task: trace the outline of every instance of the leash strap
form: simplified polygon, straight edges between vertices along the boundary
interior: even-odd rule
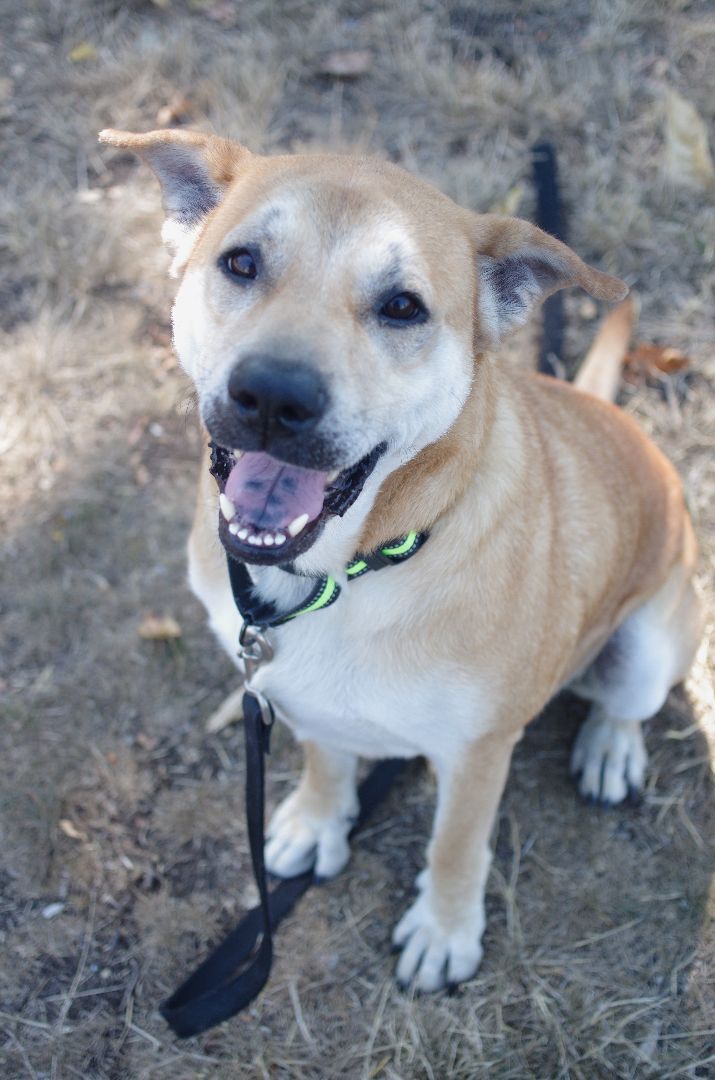
[[[251,691],[245,691],[243,702],[246,755],[246,810],[251,857],[261,902],[246,914],[237,925],[192,974],[160,1007],[161,1014],[178,1037],[184,1038],[199,1034],[231,1017],[243,1009],[257,996],[269,977],[272,960],[272,932],[316,880],[312,870],[290,879],[281,881],[269,894],[263,855],[264,842],[265,755],[269,752],[270,726],[266,724],[259,701]],[[359,787],[359,815],[350,835],[358,831],[387,794],[394,780],[407,763],[402,759],[388,759],[377,764]]]

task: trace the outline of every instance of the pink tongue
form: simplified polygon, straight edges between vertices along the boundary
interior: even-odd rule
[[[234,505],[238,519],[243,523],[250,524],[262,529],[286,529],[298,517],[307,514],[309,520],[315,519],[322,510],[327,473],[289,465],[261,452],[244,453],[230,473],[225,488],[225,493]]]

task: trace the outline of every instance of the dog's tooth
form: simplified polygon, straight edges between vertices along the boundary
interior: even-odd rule
[[[239,526],[236,522],[228,525],[229,531],[232,535],[237,535],[239,532]]]
[[[268,532],[263,535],[263,541],[264,545],[268,546],[272,546],[274,543],[274,538],[272,533]]]
[[[257,546],[262,546],[263,542],[260,536],[254,534],[248,535],[248,543]]]
[[[237,535],[240,540],[246,540],[249,534],[249,531],[246,527],[240,528],[237,527]]]
[[[338,476],[340,470],[336,469],[328,473],[327,478],[327,483],[332,483]]]
[[[283,535],[284,534],[277,532],[274,537],[274,541],[277,546],[284,544],[287,538]]]
[[[219,503],[222,514],[226,521],[231,521],[235,515],[235,507],[229,498],[223,492],[219,494]]]
[[[294,537],[298,535],[309,521],[309,515],[305,513],[292,521],[288,527],[288,532],[291,537]]]

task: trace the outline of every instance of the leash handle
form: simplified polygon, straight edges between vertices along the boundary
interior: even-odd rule
[[[292,909],[297,901],[316,881],[312,870],[280,883],[268,893],[263,852],[264,838],[265,755],[268,751],[270,728],[266,725],[261,704],[251,692],[247,690],[243,701],[246,751],[246,805],[250,850],[260,900],[178,989],[160,1007],[161,1014],[178,1037],[185,1038],[204,1032],[243,1010],[259,994],[269,977],[272,961],[272,932]],[[359,788],[359,814],[351,836],[362,827],[378,804],[386,797],[395,779],[407,764],[404,759],[387,759],[374,766]]]
[[[245,802],[252,864],[261,901],[224,941],[160,1007],[161,1013],[177,1035],[182,1038],[197,1034],[210,1028],[238,1012],[256,997],[268,979],[272,961],[272,928],[282,916],[271,910],[267,886],[263,851],[264,845],[265,756],[269,748],[270,727],[265,723],[262,704],[250,690],[243,697],[246,757]],[[260,934],[262,941],[254,953],[255,943]]]

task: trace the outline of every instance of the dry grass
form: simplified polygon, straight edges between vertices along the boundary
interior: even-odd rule
[[[402,162],[477,209],[498,207],[508,195],[530,214],[528,145],[546,135],[558,145],[573,246],[636,285],[642,302],[641,336],[679,347],[694,359],[687,385],[630,388],[623,401],[679,466],[702,540],[702,585],[709,590],[714,551],[712,202],[698,192],[667,186],[662,169],[662,91],[673,85],[712,120],[708,83],[715,64],[715,23],[707,4],[640,0],[548,1],[533,9],[513,1],[377,5],[361,0],[149,2],[38,0],[0,7],[6,81],[0,83],[4,173],[0,242],[4,251],[0,424],[2,784],[0,1059],[6,1077],[98,1078],[271,1077],[329,1078],[706,1077],[715,1071],[712,753],[715,743],[712,649],[706,642],[689,684],[648,728],[651,768],[643,804],[609,813],[580,805],[566,776],[567,752],[583,707],[566,697],[532,725],[519,748],[500,815],[484,965],[457,997],[410,998],[392,985],[388,931],[406,902],[430,826],[432,783],[417,767],[359,843],[347,874],[312,895],[281,930],[273,981],[250,1012],[199,1039],[177,1044],[156,1013],[157,1004],[253,898],[241,805],[241,732],[207,738],[201,723],[232,686],[231,667],[209,640],[201,611],[183,585],[183,554],[198,448],[188,389],[172,360],[167,328],[170,287],[158,241],[158,194],[129,157],[99,151],[93,137],[102,125],[150,128],[161,106],[185,95],[195,123],[238,136],[257,149],[363,148]],[[373,50],[369,75],[347,83],[319,74],[324,55],[345,45]],[[137,638],[137,624],[145,611],[170,612],[184,627],[179,643],[151,645]],[[299,756],[283,731],[271,760],[271,802],[295,779]],[[575,294],[568,301],[568,351],[577,357],[593,336],[593,314]],[[85,41],[95,55],[73,64],[67,55]]]

